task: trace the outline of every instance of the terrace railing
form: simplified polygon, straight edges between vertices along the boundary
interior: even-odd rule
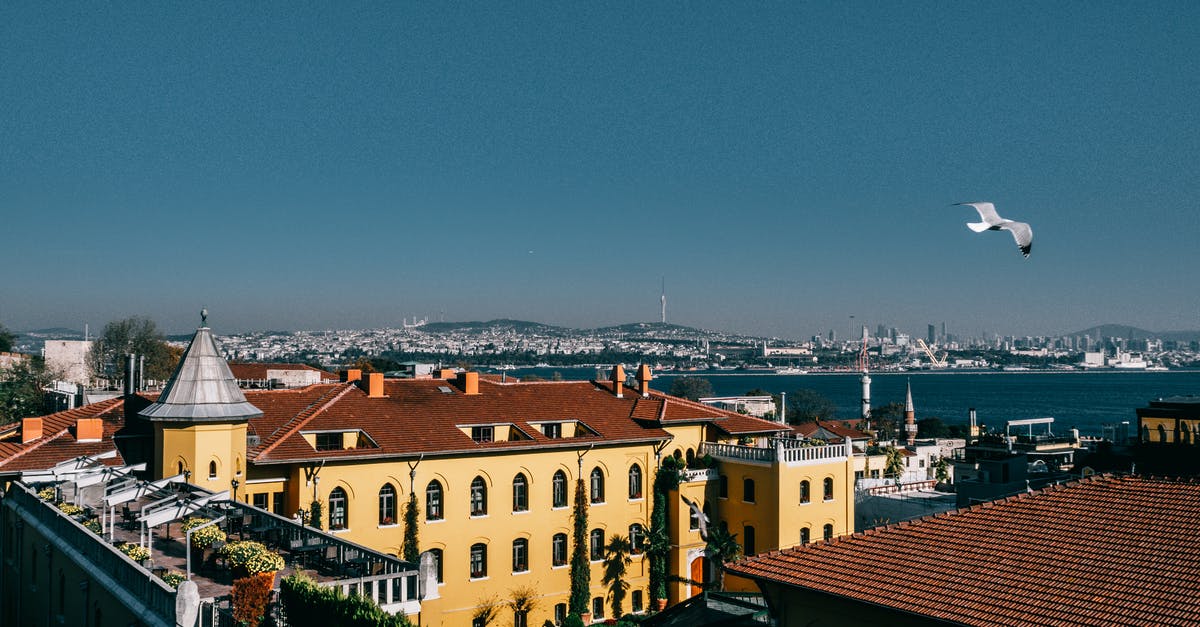
[[[770,440],[771,446],[761,447],[705,442],[701,446],[700,452],[721,460],[742,461],[764,463],[785,463],[795,465],[817,464],[832,461],[844,460],[853,454],[850,443],[814,446],[807,445],[801,440],[786,438],[775,438]]]

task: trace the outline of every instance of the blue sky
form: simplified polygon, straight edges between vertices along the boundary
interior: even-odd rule
[[[926,323],[946,321],[950,333],[1062,333],[1109,321],[1158,330],[1200,328],[1199,248],[1200,3],[823,3],[327,4],[3,3],[0,17],[0,322],[15,329],[93,324],[133,314],[149,315],[171,332],[192,328],[203,305],[218,331],[394,325],[413,314],[457,320],[508,317],[585,327],[657,318],[660,279],[666,277],[671,322],[787,337],[848,328],[849,319],[922,332]],[[1002,215],[1034,225],[1034,255],[1024,261],[1008,234],[968,232],[974,212],[952,202],[992,200]]]

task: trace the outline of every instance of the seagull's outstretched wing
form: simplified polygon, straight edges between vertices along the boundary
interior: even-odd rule
[[[967,203],[957,203],[956,206],[971,206],[976,209],[983,221],[978,223],[968,223],[967,226],[976,232],[982,232],[990,229],[1002,223],[1003,219],[996,213],[993,203],[987,202],[969,202]]]
[[[1032,230],[1029,224],[1022,222],[1008,221],[1000,226],[1000,230],[1007,230],[1011,232],[1015,241],[1025,258],[1029,258],[1032,242]]]

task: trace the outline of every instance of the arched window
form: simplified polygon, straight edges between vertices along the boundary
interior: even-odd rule
[[[184,474],[185,470],[184,462],[183,461],[179,461],[178,463],[177,461],[177,474]]]
[[[685,455],[686,464],[688,468],[693,468],[695,460],[695,454],[693,449],[688,448]]]
[[[523,538],[518,538],[513,541],[512,548],[512,571],[515,573],[526,572],[529,570],[528,551],[528,540]]]
[[[347,498],[346,493],[340,486],[334,488],[330,493],[328,499],[328,508],[329,506],[328,521],[329,529],[332,530],[344,529],[348,527],[347,508]]]
[[[519,512],[528,511],[529,507],[528,502],[528,486],[526,476],[520,473],[513,478],[512,509],[515,512]]]
[[[596,504],[605,502],[604,493],[604,476],[600,468],[596,467],[591,471],[590,478],[590,502]]]
[[[553,536],[552,543],[552,566],[562,566],[566,565],[568,560],[567,553],[567,535],[564,533],[558,533]]]
[[[810,529],[807,527],[805,527],[800,529],[800,541],[801,545],[810,543]]]
[[[747,556],[751,556],[756,553],[755,540],[755,528],[747,524],[744,528],[743,542],[744,544],[744,554]]]
[[[383,525],[388,525],[395,524],[396,518],[396,490],[389,482],[380,489],[378,497],[378,524]]]
[[[823,528],[823,534],[825,540],[829,540],[833,538],[833,524],[825,524]]]
[[[481,477],[477,476],[471,483],[470,492],[470,516],[483,516],[487,514],[487,490],[485,481]]]
[[[482,578],[487,576],[487,545],[482,543],[478,543],[471,546],[470,551],[470,577],[475,579]]]
[[[444,516],[443,507],[443,488],[439,481],[433,480],[427,485],[426,492],[426,520],[442,520]]]
[[[834,482],[832,478],[825,478],[823,483],[824,485],[824,492],[823,496],[824,500],[828,501],[834,499]]]
[[[214,481],[217,477],[217,464],[215,460],[214,461],[210,461],[209,466],[209,479]]]
[[[629,542],[632,555],[638,555],[642,553],[644,549],[645,535],[645,531],[642,525],[638,523],[634,523],[629,526]]]
[[[1180,442],[1185,444],[1189,443],[1190,435],[1189,427],[1186,422],[1180,422]]]
[[[696,509],[692,507],[688,507],[689,517],[689,530],[695,531],[695,530],[699,529],[700,523],[700,513]]]
[[[800,482],[800,503],[802,504],[809,503],[811,498],[811,492],[810,483],[807,479]]]
[[[593,529],[590,533],[589,538],[590,560],[595,561],[602,560],[604,552],[604,531],[601,529]]]
[[[428,552],[431,556],[436,574],[437,582],[442,583],[444,582],[443,575],[443,550],[436,548],[428,549]]]
[[[755,502],[755,484],[754,480],[750,478],[745,478],[743,484],[743,493],[744,491],[743,501],[752,503]]]
[[[567,507],[567,479],[565,473],[560,470],[553,475],[552,486],[552,507],[557,508]]]
[[[642,478],[642,471],[639,465],[635,463],[629,468],[629,499],[638,499],[642,498],[643,481]]]

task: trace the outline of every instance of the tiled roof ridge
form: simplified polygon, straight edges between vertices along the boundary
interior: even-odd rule
[[[124,402],[124,397],[117,397],[95,403],[43,416],[43,425],[47,426],[47,419],[59,420],[63,418],[70,418],[60,428],[51,434],[45,434],[35,442],[17,445],[19,449],[11,455],[0,460],[0,466],[6,465],[56,440],[66,434],[77,418],[90,417],[97,417],[102,414],[113,409]],[[16,424],[20,424],[19,420]]]
[[[479,382],[500,386],[529,385],[537,385],[550,384],[555,385],[568,384],[572,384],[576,385],[590,382],[587,381],[573,380],[544,380],[526,381],[514,376],[511,380],[501,381],[491,378],[484,378],[481,376]],[[445,381],[454,381],[452,380],[442,380]]]
[[[720,414],[716,417],[706,416],[702,419],[719,420],[727,419],[732,416],[740,416],[740,414],[702,403],[685,398],[672,396],[668,394],[650,389],[650,396],[658,395],[664,400],[664,409],[667,404],[673,403],[694,409],[700,409],[709,412]]]
[[[325,395],[319,398],[306,408],[295,416],[282,426],[276,429],[270,436],[271,442],[255,451],[255,458],[265,456],[277,447],[282,442],[295,433],[311,420],[353,390],[359,389],[355,382],[347,382],[333,385],[331,389],[332,397]],[[325,398],[329,399],[322,403]]]

